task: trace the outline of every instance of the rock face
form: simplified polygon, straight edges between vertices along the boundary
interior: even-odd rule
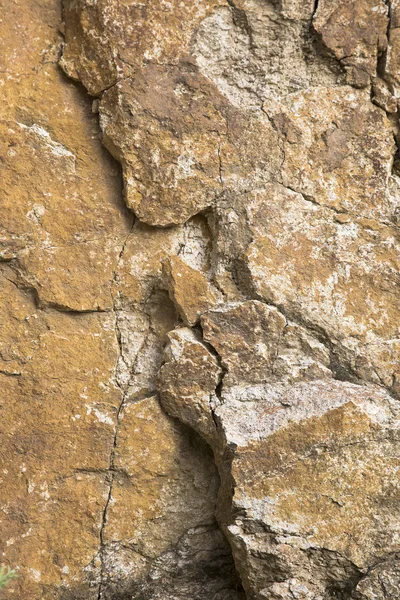
[[[398,469],[400,450],[400,198],[398,105],[400,96],[400,6],[397,0],[171,0],[62,0],[0,0],[0,78],[3,100],[0,110],[0,377],[4,388],[0,403],[0,562],[16,568],[20,575],[5,592],[6,600],[205,600],[396,600],[400,583],[400,488]]]
[[[341,0],[320,0],[314,19],[314,26],[325,44],[341,62],[347,70],[347,82],[361,88],[368,85],[370,77],[377,76],[377,59],[387,48],[388,43],[387,34],[389,7],[383,0],[366,0],[345,2]]]
[[[371,574],[370,567],[397,552],[400,523],[395,511],[400,493],[398,469],[400,410],[398,402],[380,387],[338,381],[315,371],[307,381],[299,371],[297,381],[284,382],[284,375],[277,381],[270,359],[271,349],[279,357],[280,337],[271,333],[271,348],[264,352],[263,378],[255,366],[263,360],[257,356],[251,366],[244,353],[245,370],[239,385],[233,377],[238,365],[229,363],[218,399],[200,403],[199,387],[206,391],[208,386],[200,366],[205,364],[206,346],[201,354],[193,343],[187,343],[188,332],[178,334],[173,331],[160,378],[163,403],[167,410],[198,431],[212,445],[221,477],[218,517],[230,542],[244,586],[250,598],[281,599],[297,598],[311,599],[345,597],[364,598],[373,592],[378,574]],[[384,571],[389,589],[398,576],[398,563],[394,559]],[[181,375],[189,363],[192,380],[190,390]],[[246,302],[241,308],[253,313],[255,307]],[[304,348],[298,348],[298,358],[303,357]],[[232,346],[231,357],[240,356]],[[254,347],[261,347],[261,342],[253,342]],[[226,332],[219,331],[218,340]],[[246,331],[250,338],[252,326]]]
[[[172,292],[163,278],[163,260],[180,261],[203,282],[210,264],[210,231],[204,217],[198,216],[171,231],[154,230],[136,220],[123,202],[120,167],[101,146],[98,119],[85,92],[65,77],[57,65],[62,45],[62,6],[55,0],[19,2],[1,1],[0,74],[3,95],[0,124],[1,251],[0,308],[0,376],[2,384],[0,439],[1,467],[0,490],[0,563],[12,565],[20,574],[3,596],[22,600],[123,598],[167,598],[203,598],[203,594],[228,599],[241,594],[229,545],[214,519],[219,478],[209,449],[197,435],[163,412],[156,396],[156,378],[167,333],[179,323]]]

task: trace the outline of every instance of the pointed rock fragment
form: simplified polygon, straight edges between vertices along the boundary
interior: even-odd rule
[[[212,287],[206,276],[200,271],[190,266],[178,256],[174,256],[164,261],[163,265],[167,286],[169,290],[170,296],[176,306],[178,312],[186,324],[191,325],[195,325],[201,315],[216,304],[220,298],[216,289]]]

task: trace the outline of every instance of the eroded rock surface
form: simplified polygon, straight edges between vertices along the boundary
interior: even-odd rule
[[[348,2],[340,0],[322,0],[318,3],[318,7],[314,19],[314,26],[325,44],[343,64],[346,68],[348,82],[358,87],[362,87],[368,85],[370,77],[376,76],[377,70],[377,60],[387,48],[387,41],[388,14],[391,6],[383,0],[365,0]]]
[[[399,448],[400,340],[399,259],[400,185],[398,152],[399,40],[400,9],[397,0],[212,0],[200,1],[62,0],[0,0],[0,80],[3,101],[0,110],[0,191],[2,200],[0,240],[0,376],[4,388],[1,402],[0,561],[18,569],[20,576],[7,590],[7,599],[36,600],[238,600],[384,600],[397,598],[399,579]]]
[[[398,556],[394,555],[388,561],[384,561],[372,569],[368,575],[359,582],[353,597],[357,600],[371,600],[379,598],[385,599],[392,598],[396,596],[399,584],[399,575]]]
[[[277,381],[266,351],[263,382],[254,363],[239,385],[229,377],[234,370],[229,364],[218,398],[199,404],[198,386],[207,389],[201,369],[207,349],[203,346],[203,354],[186,342],[186,336],[172,333],[161,375],[160,390],[164,406],[203,435],[212,446],[221,477],[218,517],[230,542],[245,589],[249,598],[282,599],[300,598],[311,599],[345,597],[370,598],[380,575],[369,570],[372,565],[397,551],[399,523],[396,510],[399,494],[397,471],[400,415],[398,402],[379,386],[354,384],[335,380],[319,373],[305,382],[301,373],[292,372],[292,382]],[[194,366],[190,370],[193,377],[190,390],[180,376],[190,361]],[[389,589],[396,577],[396,559],[386,577]],[[272,345],[279,356],[280,338],[272,335]],[[300,357],[304,350],[298,347]]]
[[[65,77],[57,65],[61,52],[61,4],[52,0],[28,2],[2,2],[0,72],[3,100],[0,111],[1,179],[0,374],[3,392],[1,402],[0,563],[14,566],[19,575],[4,597],[25,600],[114,598],[126,593],[151,599],[164,592],[156,582],[164,571],[171,580],[171,597],[187,598],[187,589],[219,594],[221,599],[232,598],[238,583],[229,546],[214,519],[218,475],[208,448],[196,435],[163,412],[154,393],[167,332],[174,328],[179,319],[163,279],[163,260],[175,256],[204,277],[209,267],[210,235],[204,217],[196,217],[176,230],[157,231],[138,223],[123,202],[120,167],[100,144],[98,119],[85,92]]]

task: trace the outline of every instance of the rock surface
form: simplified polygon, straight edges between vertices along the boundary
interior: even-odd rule
[[[347,73],[347,81],[357,87],[363,87],[369,85],[369,78],[376,76],[378,59],[387,48],[388,41],[387,36],[389,5],[382,0],[352,0],[348,2],[341,0],[320,0],[314,19],[314,27],[321,36],[324,43],[345,66]]]
[[[400,97],[400,6],[398,0],[207,0],[203,1],[59,0],[0,0],[0,81],[3,100],[0,110],[0,377],[4,387],[0,405],[0,562],[15,567],[20,574],[3,596],[8,600],[205,600],[396,600],[399,586],[400,276],[400,199],[398,102]]]
[[[180,366],[183,370],[190,357],[197,369],[191,368],[194,378],[205,360],[193,348],[182,344],[180,357],[176,338],[171,334],[171,345],[161,375],[160,389],[165,407],[202,434],[212,446],[221,477],[218,517],[230,542],[245,589],[249,598],[304,599],[334,598],[354,591],[354,598],[370,597],[379,575],[370,573],[370,566],[397,551],[399,523],[395,510],[400,492],[397,470],[400,415],[399,403],[378,386],[353,384],[327,378],[287,383],[265,382],[274,372],[266,361],[264,382],[260,383],[256,368],[253,379],[239,385],[225,376],[221,394],[217,402],[204,403],[201,413],[198,409],[197,381],[192,382],[191,396],[184,381],[175,376]],[[171,364],[175,364],[174,404],[170,400],[171,391],[167,384],[171,375]],[[396,560],[386,576],[389,587],[396,576]],[[208,406],[208,432],[204,432]],[[204,382],[198,378],[198,384],[205,388]]]
[[[163,413],[154,394],[166,334],[179,320],[162,278],[162,261],[179,253],[191,269],[205,273],[209,267],[209,232],[204,217],[196,217],[176,230],[155,231],[136,221],[123,202],[120,167],[101,146],[98,119],[85,92],[65,78],[57,64],[61,51],[61,4],[52,0],[2,2],[0,67],[3,102],[0,110],[1,182],[0,374],[3,390],[1,403],[0,562],[16,567],[19,577],[3,596],[22,600],[115,598],[132,590],[134,597],[153,598],[163,593],[157,578],[168,572],[173,597],[187,598],[187,589],[198,590],[230,599],[238,585],[230,549],[214,518],[218,476],[208,448],[198,437]]]

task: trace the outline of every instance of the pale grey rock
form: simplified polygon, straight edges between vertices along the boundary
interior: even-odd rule
[[[221,308],[212,310],[202,316],[201,321],[204,339],[216,350],[226,371],[223,384],[227,387],[278,380],[282,381],[289,380],[330,377],[329,364],[330,360],[328,351],[317,339],[300,326],[289,322],[278,309],[258,301],[248,301],[239,303],[227,304]]]
[[[400,583],[400,571],[399,556],[395,555],[386,560],[380,562],[370,570],[366,576],[359,582],[353,595],[354,600],[393,600],[397,597]]]
[[[221,93],[236,107],[245,107],[251,110],[272,107],[289,95],[303,89],[326,85],[334,86],[342,80],[340,67],[332,58],[318,51],[318,44],[311,31],[311,21],[315,4],[310,0],[303,2],[266,2],[262,0],[245,0],[218,7],[202,21],[195,35],[192,50],[194,56],[201,73],[213,82]]]

